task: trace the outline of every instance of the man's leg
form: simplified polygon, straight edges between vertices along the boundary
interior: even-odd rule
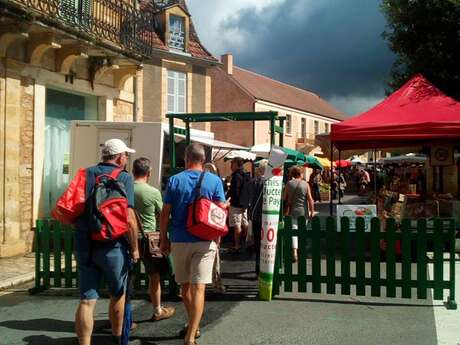
[[[185,337],[185,343],[193,343],[195,340],[196,331],[198,330],[201,319],[203,314],[205,298],[205,284],[190,284],[189,291],[190,300],[189,313],[189,319],[188,324],[187,333]]]
[[[158,315],[159,314],[161,313],[161,294],[160,273],[156,272],[154,273],[149,274],[149,293],[152,305],[154,310],[154,314]]]
[[[109,317],[111,322],[112,328],[112,335],[117,337],[122,335],[123,324],[125,304],[125,294],[118,297],[111,297],[109,305]]]
[[[75,317],[76,331],[79,342],[79,345],[91,345],[91,337],[93,329],[94,321],[94,311],[97,300],[93,300],[80,300],[80,303],[77,309]]]
[[[241,232],[242,234],[241,224],[236,225],[235,223],[234,230],[234,246],[235,250],[239,250],[241,246]]]
[[[191,291],[191,287],[190,283],[183,283],[182,285],[181,283],[182,293],[182,298],[184,306],[186,310],[187,316],[188,321],[190,321],[191,313],[191,307],[192,303],[191,299],[192,299]]]

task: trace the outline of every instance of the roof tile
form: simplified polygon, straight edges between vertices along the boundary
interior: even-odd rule
[[[234,66],[232,78],[257,99],[296,109],[307,112],[327,117],[338,120],[342,120],[346,117],[326,101],[314,93],[267,77],[241,68]]]

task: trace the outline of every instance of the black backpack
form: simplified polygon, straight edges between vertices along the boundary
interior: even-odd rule
[[[126,235],[129,229],[128,220],[128,204],[127,195],[124,184],[117,179],[123,170],[116,167],[110,175],[104,174],[96,176],[96,182],[94,187],[87,202],[88,217],[87,222],[91,235],[91,239],[95,241],[113,241]]]

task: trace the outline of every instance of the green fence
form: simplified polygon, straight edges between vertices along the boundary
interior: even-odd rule
[[[284,229],[279,230],[274,280],[274,295],[278,295],[282,286],[285,292],[292,292],[295,282],[297,292],[306,292],[350,295],[354,286],[356,296],[365,296],[369,294],[375,297],[383,296],[381,287],[385,287],[385,297],[394,298],[398,296],[404,298],[428,299],[428,290],[433,289],[433,300],[443,300],[444,290],[448,290],[447,308],[456,310],[455,293],[455,221],[450,219],[436,219],[428,222],[424,219],[403,221],[399,223],[389,218],[384,226],[377,217],[371,220],[368,233],[364,218],[356,219],[356,228],[350,231],[349,218],[341,218],[341,230],[337,226],[335,218],[329,217],[324,219],[314,218],[308,226],[304,217],[298,220],[298,229],[292,230],[292,220],[287,216],[284,221]],[[293,263],[292,250],[292,236],[298,236],[299,248],[297,263]],[[429,266],[432,266],[433,276],[429,276]],[[382,251],[381,243],[385,244],[386,250]]]
[[[30,289],[30,293],[37,293],[50,288],[73,288],[78,287],[78,281],[77,266],[73,255],[74,245],[74,230],[72,226],[65,225],[53,220],[38,220],[36,224],[35,237],[35,284],[34,288]],[[137,289],[147,288],[148,282],[148,277],[142,264],[139,262],[134,267],[134,287]],[[170,274],[163,276],[163,286],[170,286],[169,291],[171,295],[175,295],[177,288]],[[104,285],[102,281],[101,288]]]

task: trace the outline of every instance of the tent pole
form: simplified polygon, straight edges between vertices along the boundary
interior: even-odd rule
[[[342,171],[342,167],[340,163],[341,159],[341,151],[339,148],[339,172],[337,184],[338,196],[338,204],[341,204],[341,200],[340,185],[340,178]]]
[[[331,166],[330,173],[330,215],[332,218],[333,214],[333,203],[332,196],[333,178],[333,143],[331,138],[330,153]]]
[[[376,150],[375,147],[373,152],[374,174],[374,191],[375,201],[377,204],[377,175],[376,158]]]

